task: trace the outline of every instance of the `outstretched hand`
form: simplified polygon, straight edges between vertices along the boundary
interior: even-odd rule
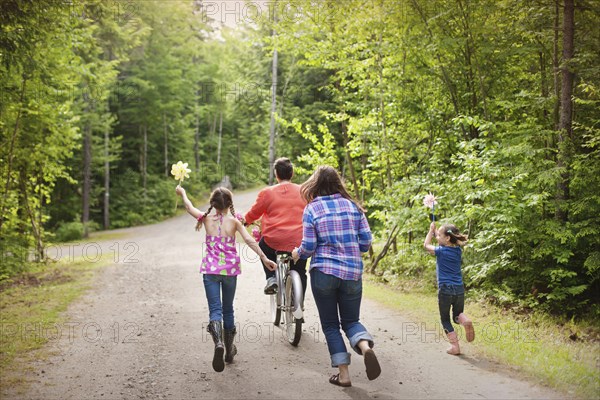
[[[185,189],[184,189],[179,185],[178,185],[175,190],[177,195],[182,196],[185,194]]]
[[[298,248],[294,248],[292,252],[292,258],[294,262],[296,262],[298,261],[300,257],[299,258]]]
[[[277,268],[277,264],[271,260],[265,257],[263,260],[264,265],[265,263],[266,268],[270,270],[271,271],[275,271]]]

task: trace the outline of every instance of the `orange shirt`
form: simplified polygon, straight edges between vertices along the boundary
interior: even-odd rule
[[[300,246],[302,239],[302,218],[304,209],[306,205],[300,194],[300,185],[288,182],[283,182],[278,184],[264,189],[260,191],[254,204],[244,217],[248,224],[262,218],[261,228],[265,243],[270,247],[279,251],[291,251],[296,247]]]

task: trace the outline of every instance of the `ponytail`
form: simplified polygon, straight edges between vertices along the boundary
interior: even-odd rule
[[[450,238],[450,243],[457,245],[464,246],[468,240],[468,236],[460,233],[458,229],[455,225],[451,224],[447,224],[442,226],[441,231]]]

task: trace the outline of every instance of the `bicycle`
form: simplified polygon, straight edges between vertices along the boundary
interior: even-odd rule
[[[303,289],[301,280],[298,272],[290,269],[290,265],[292,258],[290,252],[276,252],[277,256],[277,265],[276,274],[277,290],[275,294],[271,295],[271,313],[274,326],[279,326],[283,315],[283,324],[289,343],[294,346],[297,346],[300,340],[302,332],[303,314]]]

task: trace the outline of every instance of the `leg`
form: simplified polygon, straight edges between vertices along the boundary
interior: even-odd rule
[[[321,324],[326,340],[331,359],[332,367],[337,367],[340,365],[350,365],[350,355],[347,351],[340,330],[340,323],[338,313],[338,286],[341,280],[331,275],[325,274],[316,269],[311,269],[311,286],[316,305],[319,313]]]
[[[221,284],[219,280],[219,276],[217,275],[203,274],[203,280],[205,291],[206,296],[209,308],[209,321],[216,321],[221,322],[223,317],[222,313],[221,292]]]
[[[229,363],[233,362],[233,358],[237,353],[237,348],[233,342],[236,334],[237,333],[235,325],[233,304],[236,290],[237,280],[237,276],[221,276],[222,282],[223,321],[224,331],[225,361]]]
[[[261,249],[265,254],[267,258],[275,262],[277,261],[276,259],[276,255],[275,250],[268,246],[262,237],[258,244]],[[268,270],[263,263],[263,269],[265,273],[266,279],[270,278],[275,276],[275,272],[273,271]]]
[[[450,317],[450,310],[452,302],[452,295],[448,294],[444,294],[441,288],[438,292],[438,304],[441,321],[444,330],[446,334],[450,333],[454,331]]]
[[[362,296],[362,280],[357,281],[343,281],[340,288],[339,306],[342,328],[348,338],[353,349],[359,354],[363,355],[368,379],[371,380],[375,379],[381,374],[381,369],[376,356],[372,349],[374,342],[372,337],[363,325],[359,322],[360,316],[360,308]]]
[[[276,292],[277,286],[275,275],[275,271],[271,271],[267,269],[261,261],[267,282],[263,292],[268,295],[274,294]],[[258,243],[260,248],[264,252],[268,259],[277,262],[277,258],[275,250],[268,246],[265,242],[264,237]]]
[[[472,342],[475,337],[475,333],[472,322],[464,313],[464,294],[462,294],[457,296],[456,302],[453,305],[453,320],[457,323],[463,326],[465,330],[465,334],[467,342]]]
[[[204,274],[203,279],[207,298],[209,306],[210,320],[207,330],[211,335],[215,344],[212,364],[215,371],[219,372],[223,371],[224,367],[223,359],[224,349],[222,325],[222,321],[221,288],[220,276],[214,275]]]
[[[344,331],[352,347],[357,353],[363,355],[360,349],[357,345],[360,340],[367,340],[372,348],[373,341],[371,336],[363,325],[359,322],[360,314],[360,308],[362,297],[362,281],[343,281],[340,287],[339,304],[339,310],[342,330]]]
[[[445,294],[442,287],[438,292],[438,303],[441,321],[445,332],[451,345],[451,347],[447,349],[447,353],[450,354],[456,355],[460,354],[460,350],[456,333],[452,325],[450,318],[450,309],[452,302],[453,295],[449,294]]]
[[[234,313],[234,308],[233,306],[237,283],[237,276],[222,276],[222,299],[223,317],[224,329],[230,330],[235,328]]]

